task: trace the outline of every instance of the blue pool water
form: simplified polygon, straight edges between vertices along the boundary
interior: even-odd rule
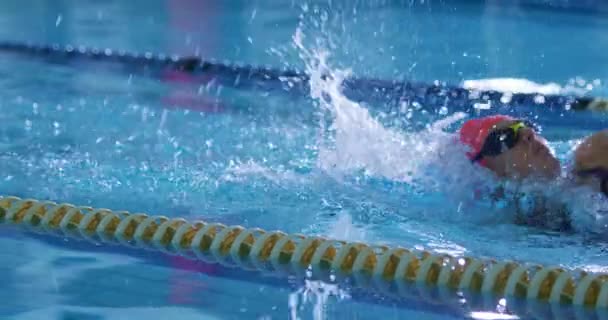
[[[2,194],[234,224],[352,240],[422,248],[449,254],[508,259],[600,271],[607,265],[603,220],[594,221],[583,196],[568,199],[576,209],[575,221],[581,232],[569,235],[516,226],[483,203],[467,202],[464,177],[458,170],[472,170],[456,160],[441,160],[437,152],[450,136],[440,130],[424,130],[424,125],[440,119],[459,117],[458,109],[430,114],[414,106],[398,115],[382,111],[392,102],[369,101],[356,104],[330,89],[333,82],[316,82],[333,101],[325,104],[317,91],[303,95],[273,90],[239,90],[214,83],[187,83],[132,73],[119,66],[103,64],[55,64],[28,56],[0,53],[0,190]],[[501,5],[495,2],[377,1],[311,1],[307,3],[267,1],[62,1],[8,1],[0,3],[0,40],[81,45],[145,52],[191,54],[252,64],[320,71],[315,64],[325,51],[330,55],[327,68],[336,74],[348,69],[356,76],[459,84],[468,79],[517,78],[579,90],[594,96],[607,95],[608,43],[603,31],[608,21],[605,8],[572,4],[576,10],[532,1]],[[299,279],[276,279],[152,254],[35,236],[8,228],[1,231],[0,246],[3,273],[1,317],[19,319],[114,319],[155,318],[264,319],[287,318],[317,319],[418,318],[423,319],[482,318],[481,312],[494,312],[498,300],[479,305],[450,301],[397,301],[372,293],[358,292],[343,284],[324,284],[321,289]],[[531,112],[560,157],[567,160],[569,148],[583,135],[604,127],[605,115],[584,112],[546,115],[540,107],[530,106]]]

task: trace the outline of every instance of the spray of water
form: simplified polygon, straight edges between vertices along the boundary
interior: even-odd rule
[[[368,177],[377,178],[400,182],[426,193],[447,196],[449,210],[444,210],[445,215],[460,219],[464,216],[477,217],[464,212],[477,205],[471,201],[467,204],[462,201],[471,198],[472,190],[484,191],[496,187],[496,181],[488,172],[475,168],[465,156],[465,147],[456,141],[456,135],[444,131],[447,127],[466,117],[463,113],[456,113],[430,124],[422,131],[405,131],[388,128],[372,116],[367,108],[348,99],[342,92],[342,82],[351,75],[350,70],[341,70],[330,66],[330,52],[326,49],[331,38],[314,42],[323,45],[310,48],[304,44],[306,39],[301,27],[293,35],[293,42],[306,66],[306,70],[310,77],[310,93],[320,109],[320,126],[318,157],[317,161],[318,167],[331,176],[341,178],[346,175],[361,174]]]
[[[329,53],[326,49],[320,48],[310,51],[303,45],[304,35],[299,28],[293,38],[293,42],[302,54],[302,58],[307,62],[307,71],[311,78],[311,97],[316,100],[324,114],[330,117],[330,127],[326,129],[330,134],[323,132],[318,162],[319,166],[329,172],[352,172],[358,170],[364,170],[366,174],[412,183],[415,172],[419,171],[419,166],[425,162],[425,157],[431,156],[437,148],[437,142],[431,138],[441,133],[437,129],[440,125],[434,126],[427,132],[407,136],[395,131],[386,128],[378,121],[372,117],[367,109],[345,97],[342,93],[341,86],[344,79],[351,75],[349,70],[339,70],[333,69],[328,65]],[[327,119],[323,118],[321,122],[322,130]],[[455,120],[461,117],[456,115]]]
[[[331,38],[331,32],[321,32],[323,39],[315,38],[307,42],[302,26],[295,31],[293,42],[306,66],[306,70],[310,77],[310,94],[317,104],[321,115],[317,165],[321,170],[334,177],[362,173],[366,176],[402,182],[426,193],[442,197],[443,206],[454,210],[443,210],[442,218],[464,219],[494,223],[499,215],[505,221],[513,218],[516,213],[514,207],[508,198],[501,202],[489,201],[489,196],[499,184],[512,194],[534,194],[545,198],[549,211],[557,211],[564,206],[569,212],[574,229],[588,233],[608,234],[608,204],[594,192],[585,188],[572,187],[567,181],[559,180],[549,184],[536,181],[526,181],[522,183],[507,183],[498,181],[488,170],[481,170],[471,164],[465,156],[465,147],[455,142],[456,138],[453,134],[445,132],[446,128],[467,116],[461,113],[456,113],[430,124],[423,130],[418,132],[397,130],[386,127],[371,115],[368,108],[349,100],[342,92],[342,82],[351,75],[351,71],[334,68],[331,64],[330,49],[338,47]],[[317,25],[323,31],[324,23]],[[557,220],[549,214],[548,220]]]
[[[316,320],[320,320],[329,318],[328,310],[332,304],[350,300],[350,295],[348,291],[340,287],[335,281],[333,276],[330,277],[331,282],[327,282],[311,279],[312,272],[309,268],[306,273],[306,277],[302,285],[297,288],[294,292],[290,293],[288,302],[290,314],[290,319],[294,319],[311,318]],[[310,317],[303,316],[310,311]]]

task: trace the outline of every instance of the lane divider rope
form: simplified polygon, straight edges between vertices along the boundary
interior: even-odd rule
[[[581,270],[568,270],[558,267],[548,267],[532,264],[467,257],[456,257],[397,247],[379,246],[273,231],[197,221],[191,222],[184,219],[79,206],[7,196],[0,198],[0,223],[21,226],[31,231],[59,236],[132,247],[178,255],[235,268],[261,271],[278,274],[303,274],[309,270],[322,277],[332,274],[338,278],[352,278],[361,287],[369,287],[384,292],[393,288],[400,294],[409,295],[407,284],[428,287],[438,287],[441,292],[465,290],[481,294],[505,297],[515,297],[531,301],[600,308],[608,308],[608,274],[592,273]]]
[[[223,85],[240,88],[257,87],[277,87],[283,90],[300,90],[305,94],[309,93],[308,83],[310,78],[306,73],[296,69],[284,68],[274,68],[268,65],[258,66],[224,60],[206,59],[196,56],[184,56],[163,54],[131,52],[106,48],[54,44],[50,45],[8,41],[0,41],[0,52],[14,53],[42,58],[56,63],[67,64],[80,61],[117,63],[129,68],[144,69],[147,73],[157,71],[170,70],[196,74],[210,75]],[[509,93],[490,90],[474,90],[442,83],[417,83],[408,81],[379,79],[360,77],[351,77],[344,81],[344,93],[351,99],[360,101],[375,98],[403,101],[418,102],[427,109],[439,109],[448,103],[470,111],[476,110],[474,104],[490,102],[498,106],[503,105],[514,107],[522,105],[553,107],[562,112],[570,110],[577,111],[608,111],[608,100],[602,98],[570,95],[544,95],[536,93]]]

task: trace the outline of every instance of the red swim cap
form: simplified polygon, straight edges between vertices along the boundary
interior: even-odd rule
[[[486,117],[468,120],[462,126],[460,130],[460,141],[470,147],[471,151],[467,152],[467,156],[471,159],[475,157],[481,150],[488,134],[491,129],[499,123],[503,121],[514,120],[512,117],[504,115],[495,115]],[[482,158],[481,165],[486,165]]]

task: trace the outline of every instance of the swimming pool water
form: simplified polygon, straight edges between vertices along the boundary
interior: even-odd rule
[[[581,233],[570,235],[549,233],[488,218],[495,212],[478,205],[463,211],[454,198],[444,194],[446,185],[430,190],[426,184],[409,184],[399,179],[405,171],[423,168],[421,161],[434,158],[432,150],[406,151],[395,145],[404,144],[407,150],[422,148],[417,139],[437,140],[444,136],[421,135],[417,119],[429,119],[422,111],[414,111],[410,120],[381,112],[381,102],[338,108],[340,116],[324,111],[315,98],[273,91],[237,90],[215,84],[183,83],[126,72],[121,68],[104,64],[60,65],[12,54],[0,54],[0,147],[0,193],[20,196],[219,222],[408,247],[421,247],[441,252],[604,270],[606,243]],[[209,3],[197,1],[56,1],[3,1],[0,16],[0,40],[28,41],[183,54],[200,53],[204,56],[263,65],[304,68],[310,61],[301,58],[292,38],[300,29],[308,49],[328,49],[334,69],[351,68],[354,75],[458,83],[464,80],[503,77],[524,78],[540,83],[555,82],[562,86],[592,84],[591,95],[605,94],[606,41],[601,28],[608,22],[603,14],[524,5],[501,5],[491,2],[374,1],[370,2],[325,1],[302,3],[271,1]],[[330,297],[319,312],[311,302],[302,302],[304,281],[243,279],[233,272],[222,278],[222,268],[205,266],[191,272],[181,262],[148,254],[139,255],[110,248],[92,248],[3,229],[0,247],[7,277],[1,291],[7,302],[0,307],[0,316],[21,319],[108,319],[145,317],[285,318],[294,312],[303,318],[367,318],[372,317],[437,319],[470,316],[471,310],[454,300],[450,307],[429,307],[421,302],[391,302],[378,295],[363,299]],[[602,126],[603,116],[585,113],[552,119],[533,109],[551,142],[561,156],[565,158],[572,134],[579,137]],[[342,140],[319,128],[322,124],[336,126]],[[363,116],[367,106],[382,127]],[[395,144],[382,139],[389,137],[402,139]],[[431,119],[440,119],[450,114],[435,114]],[[347,297],[349,286],[339,286]]]

